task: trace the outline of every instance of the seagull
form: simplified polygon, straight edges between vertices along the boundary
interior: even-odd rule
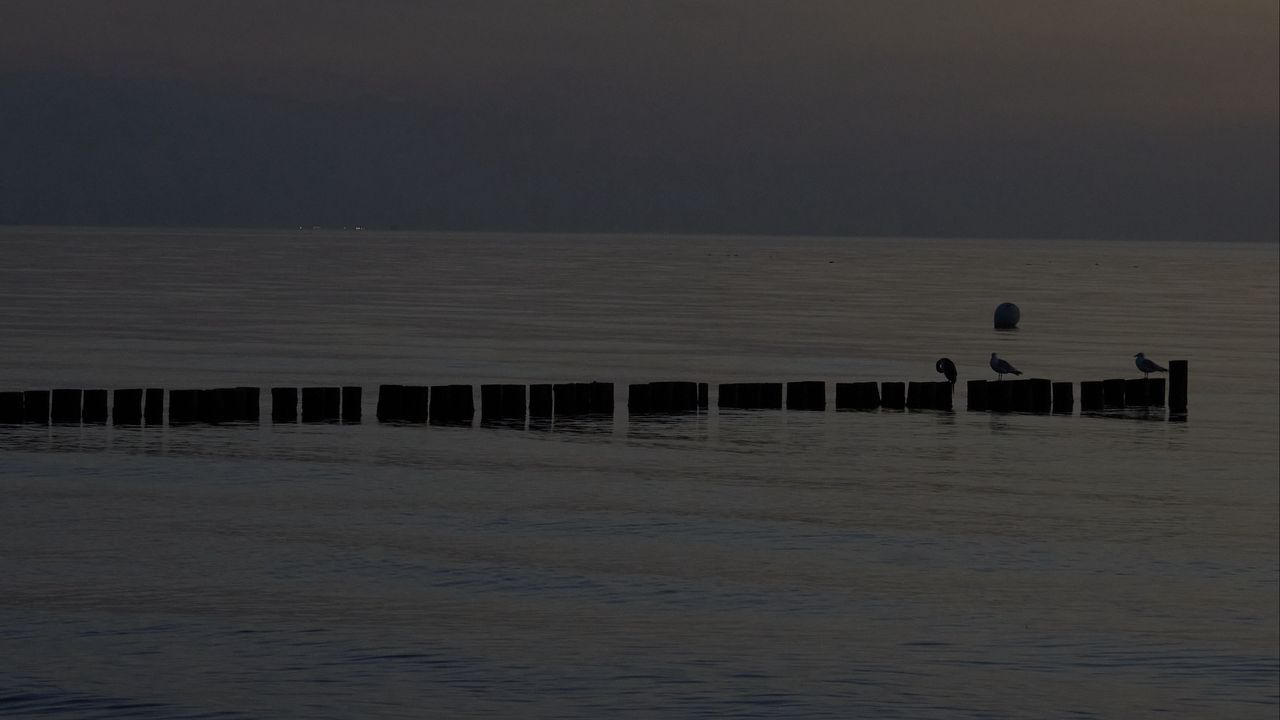
[[[1022,373],[1005,360],[999,358],[997,354],[993,352],[989,363],[992,370],[996,372],[999,380],[1003,380],[1003,374],[1008,374],[1021,375]]]
[[[1135,360],[1135,364],[1138,370],[1144,373],[1144,379],[1147,379],[1149,372],[1167,372],[1167,368],[1161,366],[1149,359],[1145,357],[1144,353],[1140,352],[1134,355]]]
[[[955,364],[949,358],[945,358],[938,359],[935,365],[937,372],[944,374],[949,383],[955,384],[958,376]]]

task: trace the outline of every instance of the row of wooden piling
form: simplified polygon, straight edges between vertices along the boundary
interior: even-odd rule
[[[113,423],[117,425],[164,425],[166,390],[156,388],[136,389],[65,389],[0,392],[0,424],[35,423]],[[613,416],[614,384],[604,382],[527,385],[481,384],[481,421],[492,422],[599,416]],[[377,402],[377,418],[380,422],[470,424],[475,414],[472,385],[380,385]],[[1072,383],[1035,379],[968,381],[968,411],[1051,413],[1072,413],[1076,407]],[[835,384],[836,410],[912,409],[917,410],[952,410],[954,386],[947,382],[854,382]],[[279,424],[302,422],[361,422],[362,388],[358,386],[337,387],[271,387],[271,422]],[[259,423],[261,389],[254,387],[225,388],[168,390],[168,423],[173,424],[200,423]],[[827,384],[821,380],[781,383],[727,383],[718,385],[718,407],[724,409],[822,411],[827,409]],[[1097,412],[1125,408],[1159,408],[1167,406],[1165,377],[1080,382],[1080,411]],[[633,415],[696,413],[709,408],[709,384],[692,382],[653,382],[628,385],[628,412]],[[1171,414],[1187,412],[1187,361],[1170,362],[1167,405]]]

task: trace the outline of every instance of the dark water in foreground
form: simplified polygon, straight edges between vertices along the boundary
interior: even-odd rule
[[[728,412],[668,419],[585,423],[544,430],[333,425],[124,429],[0,427],[0,716],[53,718],[784,717],[1274,717],[1280,704],[1278,259],[1276,245],[287,234],[7,230],[0,234],[0,388],[365,384],[368,416],[377,383],[819,379],[831,381],[932,379],[937,356],[956,359],[963,379],[986,376],[985,358],[996,350],[1033,376],[1065,381],[1133,376],[1132,353],[1191,361],[1190,416],[1062,417],[957,413]],[[991,308],[1007,299],[1023,307],[1021,331],[991,331]]]

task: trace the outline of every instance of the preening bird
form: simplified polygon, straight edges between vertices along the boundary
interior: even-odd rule
[[[997,353],[992,352],[990,360],[990,368],[998,374],[998,379],[1002,380],[1004,374],[1010,374],[1019,375],[1023,374],[1008,362],[998,357]]]
[[[956,367],[952,360],[945,357],[938,360],[935,365],[937,372],[942,373],[951,384],[955,384],[958,376]]]
[[[1145,380],[1150,372],[1167,372],[1167,368],[1161,366],[1149,359],[1145,357],[1144,353],[1140,352],[1134,355],[1136,368],[1144,374]]]

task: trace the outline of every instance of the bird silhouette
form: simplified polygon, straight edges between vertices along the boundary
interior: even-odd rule
[[[955,384],[958,376],[956,367],[952,360],[945,357],[938,360],[935,364],[935,368],[937,372],[942,373],[951,384]]]
[[[990,360],[990,368],[998,374],[998,379],[1002,380],[1004,374],[1010,374],[1019,375],[1023,374],[1008,362],[998,357],[997,353],[992,352]]]
[[[1144,374],[1146,380],[1150,372],[1167,372],[1167,368],[1161,366],[1149,359],[1145,357],[1144,353],[1140,352],[1134,355],[1136,368]]]

